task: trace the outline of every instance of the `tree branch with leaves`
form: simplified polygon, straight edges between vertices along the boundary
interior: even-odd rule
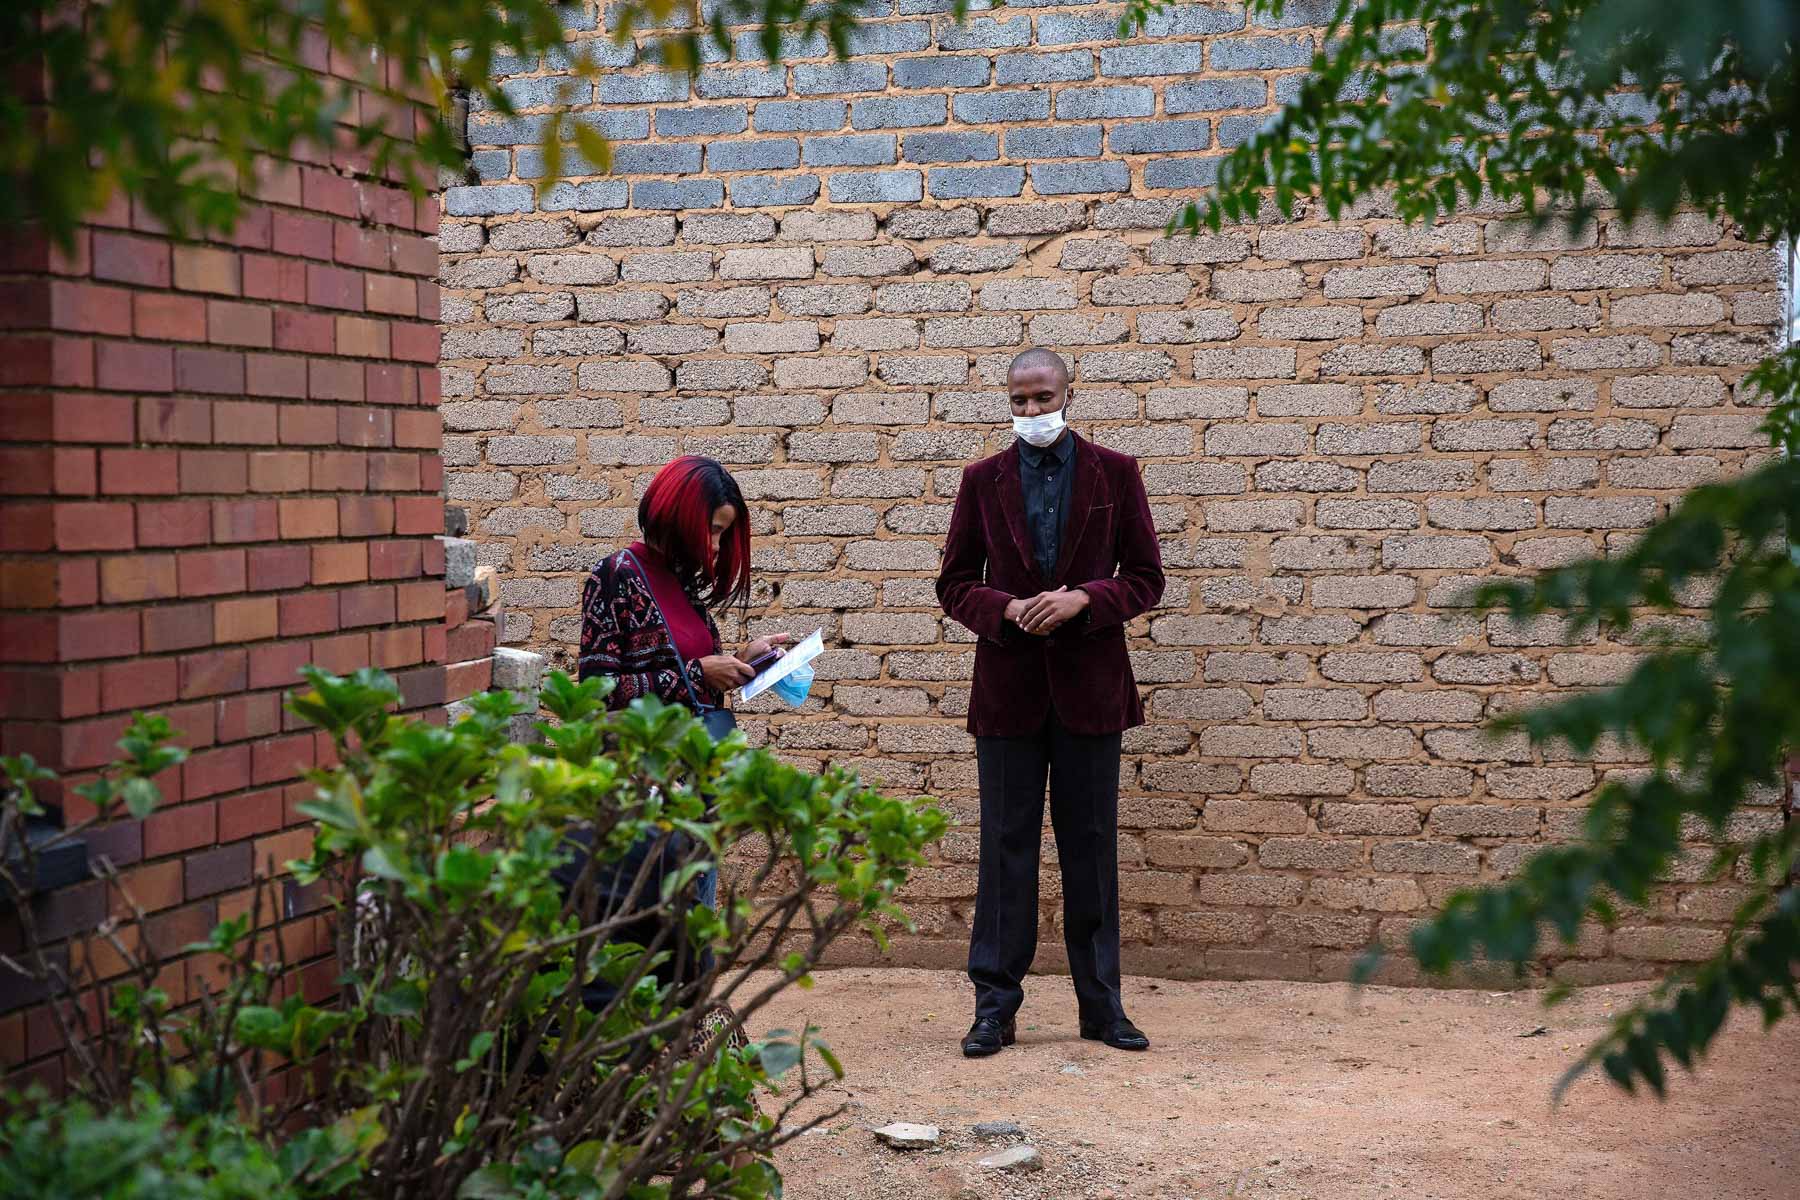
[[[1484,958],[1524,970],[1553,938],[1573,945],[1583,925],[1649,904],[1685,840],[1703,832],[1719,845],[1710,877],[1734,877],[1744,893],[1715,954],[1673,974],[1620,1016],[1563,1080],[1597,1064],[1620,1086],[1665,1089],[1665,1059],[1693,1068],[1734,1007],[1747,1006],[1771,1023],[1800,1009],[1800,898],[1790,883],[1800,845],[1800,825],[1750,821],[1786,788],[1785,760],[1800,746],[1800,469],[1800,348],[1789,347],[1760,364],[1740,386],[1767,402],[1774,454],[1736,479],[1700,488],[1622,553],[1483,589],[1477,607],[1640,641],[1647,652],[1624,683],[1504,717],[1498,730],[1524,730],[1536,746],[1568,745],[1585,754],[1603,739],[1622,738],[1648,754],[1646,770],[1614,775],[1593,798],[1579,839],[1543,848],[1507,883],[1458,892],[1412,934],[1412,953],[1435,975]],[[1580,230],[1607,209],[1627,220],[1663,221],[1692,208],[1736,222],[1747,239],[1782,241],[1800,231],[1800,168],[1793,151],[1800,120],[1800,7],[1780,0],[1728,0],[1680,6],[1644,0],[1343,0],[1297,98],[1221,162],[1216,191],[1180,211],[1169,230],[1195,232],[1311,204],[1335,221],[1376,195],[1404,220],[1426,223],[1484,202]],[[1705,609],[1704,635],[1688,645],[1662,633],[1657,615],[1696,606]],[[1157,5],[1138,3],[1128,16],[1137,28]],[[1279,12],[1282,0],[1253,0],[1253,8]],[[1362,964],[1367,979],[1381,959],[1378,950]]]
[[[554,0],[197,0],[18,0],[0,7],[0,66],[13,85],[0,97],[0,160],[7,174],[0,196],[0,223],[35,225],[66,249],[80,224],[122,196],[179,237],[228,233],[281,159],[338,164],[424,192],[440,169],[463,173],[468,153],[450,117],[460,91],[479,96],[486,111],[507,118],[519,110],[493,71],[500,57],[565,57],[571,90],[612,70],[582,42],[565,43],[566,23],[585,20],[592,8]],[[677,74],[696,71],[711,47],[731,55],[734,29],[760,25],[754,44],[771,63],[796,39],[821,37],[844,59],[864,0],[651,0],[599,1],[600,15],[615,46],[642,39],[641,60]],[[611,148],[601,133],[558,105],[539,132],[547,189],[579,155],[588,171],[609,171]]]

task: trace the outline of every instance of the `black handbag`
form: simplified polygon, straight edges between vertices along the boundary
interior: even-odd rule
[[[737,728],[736,716],[730,708],[708,705],[702,702],[699,694],[687,672],[681,653],[675,642],[675,637],[643,567],[629,551],[623,551],[623,557],[632,564],[642,578],[668,638],[670,648],[674,655],[678,672],[687,691],[691,705],[706,731],[715,742],[722,741]]]

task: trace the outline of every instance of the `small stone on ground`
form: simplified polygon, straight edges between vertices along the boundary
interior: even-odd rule
[[[1043,1159],[1034,1147],[1027,1145],[1016,1145],[990,1154],[979,1159],[976,1165],[985,1170],[1010,1173],[1034,1173],[1043,1170]]]
[[[921,1149],[933,1147],[937,1144],[940,1134],[938,1126],[903,1122],[897,1122],[874,1130],[875,1136],[890,1146],[899,1149]]]

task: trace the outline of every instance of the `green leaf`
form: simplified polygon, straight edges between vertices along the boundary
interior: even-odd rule
[[[583,157],[590,163],[597,174],[606,174],[612,171],[613,158],[611,142],[590,125],[577,122],[572,128],[576,145]]]
[[[382,992],[376,994],[372,1003],[372,1010],[380,1015],[394,1017],[417,1017],[423,1013],[425,1002],[425,989],[422,981],[406,980]]]
[[[479,1033],[471,1040],[467,1056],[457,1061],[454,1068],[459,1075],[476,1066],[487,1054],[495,1041],[495,1034],[492,1030]]]
[[[247,1006],[239,1010],[235,1025],[235,1035],[246,1044],[265,1049],[280,1049],[285,1041],[284,1030],[288,1023],[276,1009],[265,1006]]]
[[[95,808],[103,813],[108,812],[119,800],[120,785],[113,780],[102,777],[77,786],[73,790],[75,794],[86,800]]]
[[[469,846],[458,846],[441,855],[439,863],[438,877],[445,887],[457,892],[468,893],[476,892],[485,887],[495,868],[494,859],[489,855]]]
[[[131,816],[141,820],[149,815],[161,801],[160,789],[148,778],[132,778],[124,781],[121,787],[121,796]]]
[[[563,1166],[585,1176],[594,1176],[607,1145],[599,1140],[586,1140],[570,1148],[563,1160]]]
[[[512,1200],[516,1195],[513,1185],[513,1166],[503,1163],[493,1163],[479,1168],[465,1179],[457,1191],[458,1200]]]
[[[845,1076],[845,1071],[840,1061],[832,1050],[823,1040],[815,1039],[812,1044],[821,1058],[832,1073],[835,1079],[842,1080]]]
[[[759,1058],[764,1071],[769,1077],[777,1079],[799,1064],[801,1057],[801,1048],[798,1041],[788,1040],[764,1042],[759,1051]]]
[[[375,876],[395,880],[405,880],[408,876],[407,872],[390,856],[387,849],[381,846],[372,846],[364,851],[361,860],[363,871]]]
[[[0,757],[0,775],[4,776],[11,794],[9,798],[26,816],[41,816],[45,810],[35,799],[33,788],[36,784],[54,781],[56,774],[40,766],[31,754],[21,754],[17,756]]]

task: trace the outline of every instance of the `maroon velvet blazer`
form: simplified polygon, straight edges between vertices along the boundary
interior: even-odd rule
[[[1023,737],[1040,731],[1052,710],[1070,732],[1091,735],[1117,733],[1143,723],[1142,706],[1128,656],[1124,625],[1161,601],[1164,577],[1150,509],[1136,459],[1078,440],[1071,499],[1055,572],[1047,579],[1037,565],[1025,517],[1017,448],[967,466],[953,513],[937,590],[945,612],[978,635],[968,730],[978,736]],[[1082,588],[1092,597],[1087,611],[1046,637],[1027,634],[1003,617],[1008,601],[1059,587]]]

